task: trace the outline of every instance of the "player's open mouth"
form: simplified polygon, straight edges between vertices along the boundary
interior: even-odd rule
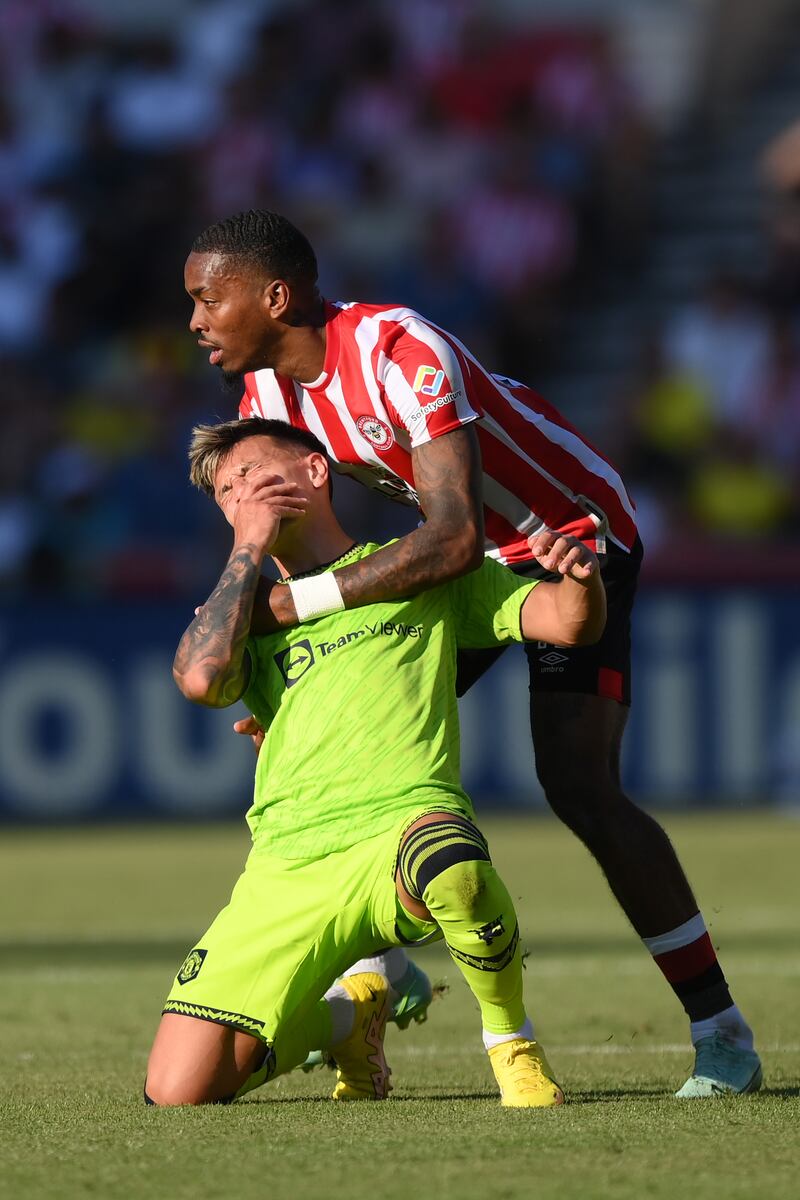
[[[220,361],[223,354],[223,350],[213,344],[202,339],[198,339],[198,345],[202,348],[208,349],[212,352],[209,355],[209,363],[216,366]]]

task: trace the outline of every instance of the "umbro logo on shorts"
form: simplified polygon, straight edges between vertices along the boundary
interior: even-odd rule
[[[554,667],[569,660],[567,656],[554,651],[550,651],[549,653],[539,656],[539,661],[551,667]]]

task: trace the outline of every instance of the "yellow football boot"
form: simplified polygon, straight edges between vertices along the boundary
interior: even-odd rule
[[[353,1030],[348,1037],[331,1048],[330,1052],[337,1065],[337,1081],[331,1099],[343,1101],[387,1099],[391,1089],[389,1068],[384,1055],[384,1038],[386,1023],[390,1012],[389,987],[386,979],[375,973],[361,973],[341,978],[339,984],[353,1000],[355,1011]]]
[[[538,1043],[521,1038],[516,1038],[510,1041],[498,1044],[488,1050],[489,1059],[501,1093],[501,1105],[508,1107],[549,1107],[563,1104],[565,1100],[564,1093],[553,1078],[553,1074],[542,1049]]]

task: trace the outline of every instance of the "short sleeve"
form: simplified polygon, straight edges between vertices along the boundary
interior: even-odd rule
[[[384,350],[380,370],[387,407],[394,419],[409,432],[412,449],[479,418],[481,414],[469,399],[469,364],[451,344],[420,318],[406,318]]]
[[[464,648],[486,648],[524,640],[521,629],[521,611],[525,600],[538,581],[522,578],[505,566],[487,558],[479,569],[448,583],[457,644]]]

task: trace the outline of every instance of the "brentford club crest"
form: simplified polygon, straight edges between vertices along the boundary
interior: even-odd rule
[[[356,422],[359,433],[379,451],[385,451],[391,448],[394,443],[394,435],[392,429],[378,417],[363,415]]]

